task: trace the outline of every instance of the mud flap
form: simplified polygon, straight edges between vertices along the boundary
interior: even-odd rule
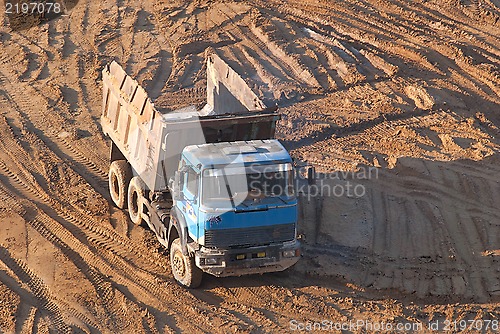
[[[189,255],[187,247],[187,240],[188,234],[187,225],[183,216],[178,213],[178,208],[173,208],[171,212],[170,225],[169,223],[168,235],[169,239],[168,241],[169,245],[173,240],[171,240],[172,233],[172,229],[176,229],[178,233],[181,244],[181,250],[183,255],[187,256]]]
[[[118,160],[127,160],[123,154],[116,145],[113,141],[111,141],[110,154],[110,162],[112,162]]]

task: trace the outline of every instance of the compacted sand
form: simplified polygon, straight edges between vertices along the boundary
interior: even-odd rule
[[[354,332],[396,328],[397,324],[413,324],[415,329],[463,329],[464,321],[493,333],[500,315],[500,141],[500,3],[496,0],[466,1],[334,0],[170,1],[78,1],[68,13],[29,29],[12,30],[2,10],[0,19],[0,121],[0,333],[49,333],[280,332],[321,324],[321,328]],[[304,245],[304,258],[292,269],[283,273],[222,279],[206,276],[200,289],[187,291],[173,283],[166,253],[147,229],[132,225],[126,213],[111,206],[107,186],[109,144],[100,131],[101,93],[100,70],[115,59],[147,89],[156,106],[171,110],[189,104],[203,107],[206,91],[205,59],[210,52],[216,52],[242,74],[265,101],[277,101],[282,115],[277,134],[297,161],[315,166],[318,174],[317,184],[301,193],[299,233]],[[350,322],[363,321],[367,327],[346,327]]]

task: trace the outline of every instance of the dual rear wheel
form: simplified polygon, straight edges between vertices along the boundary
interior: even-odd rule
[[[123,209],[127,208],[127,189],[130,181],[132,177],[132,172],[130,166],[127,161],[123,160],[116,160],[111,163],[108,176],[109,187],[110,195],[112,200],[118,208]]]
[[[133,177],[132,171],[129,163],[125,160],[116,160],[111,163],[108,178],[110,193],[112,200],[118,208],[123,209],[128,208],[129,215],[131,220],[134,224],[141,224],[142,220],[143,206],[143,201],[145,197],[145,186],[142,180],[137,176]]]
[[[128,187],[128,208],[129,216],[132,222],[137,225],[139,225],[143,222],[142,216],[144,209],[143,201],[144,201],[146,195],[145,192],[145,185],[143,181],[138,176],[134,176],[131,180]]]

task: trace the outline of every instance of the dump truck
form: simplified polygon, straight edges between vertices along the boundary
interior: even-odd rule
[[[256,95],[241,76],[217,55],[213,54],[207,59],[207,105],[199,111],[193,105],[176,110],[156,107],[142,87],[114,61],[102,70],[103,94],[101,123],[103,132],[111,139],[109,179],[110,198],[119,209],[127,209],[132,223],[147,224],[162,245],[169,250],[171,268],[175,280],[184,287],[193,288],[200,286],[203,273],[221,277],[282,271],[294,265],[300,257],[300,245],[297,239],[297,199],[294,192],[292,159],[280,142],[274,138],[276,123],[279,119],[276,107],[269,106]]]

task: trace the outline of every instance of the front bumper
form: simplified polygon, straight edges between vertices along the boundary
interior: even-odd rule
[[[195,261],[197,266],[203,271],[218,277],[237,276],[282,271],[294,265],[300,259],[300,243],[297,240],[274,245],[250,247],[239,249],[227,249],[223,250],[217,249],[210,249],[201,247],[201,249],[195,252]]]

